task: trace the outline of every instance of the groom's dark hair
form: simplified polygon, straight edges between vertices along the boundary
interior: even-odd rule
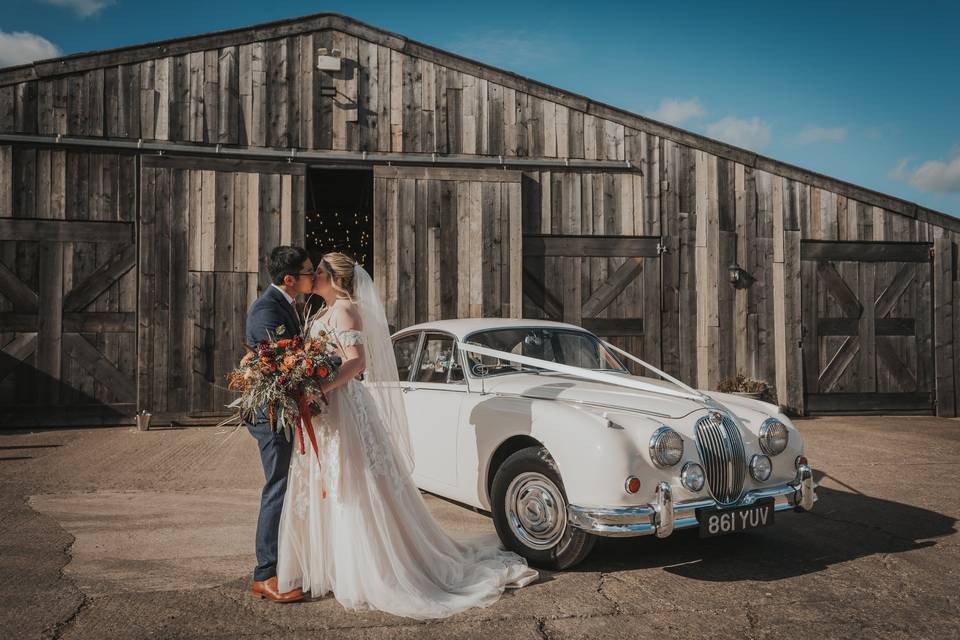
[[[273,283],[278,285],[282,285],[285,276],[289,274],[295,276],[299,274],[303,264],[309,257],[307,251],[303,248],[295,246],[277,246],[271,252],[268,261],[268,271]]]

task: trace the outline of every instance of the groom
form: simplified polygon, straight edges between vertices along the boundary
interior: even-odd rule
[[[265,478],[256,535],[256,549],[257,565],[254,571],[252,590],[254,595],[277,602],[293,602],[303,599],[304,595],[300,589],[282,593],[278,591],[276,572],[279,522],[286,488],[288,471],[292,450],[292,443],[288,442],[281,431],[271,432],[266,407],[260,407],[255,414],[255,423],[245,425],[258,443]],[[245,337],[246,344],[253,350],[261,340],[289,337],[300,334],[302,321],[295,305],[295,296],[309,293],[313,287],[314,271],[312,263],[303,247],[279,246],[273,249],[269,257],[268,270],[272,282],[250,308],[247,315]]]

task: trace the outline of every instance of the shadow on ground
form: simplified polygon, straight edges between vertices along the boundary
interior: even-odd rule
[[[857,493],[836,490],[820,486],[817,491],[819,499],[810,513],[777,512],[774,526],[727,536],[700,539],[697,528],[680,530],[664,540],[653,538],[601,538],[588,560],[572,570],[586,572],[660,568],[675,575],[705,581],[770,581],[819,572],[831,565],[873,555],[899,553],[935,545],[934,539],[955,533],[956,519],[927,509]],[[816,472],[818,483],[824,474]]]

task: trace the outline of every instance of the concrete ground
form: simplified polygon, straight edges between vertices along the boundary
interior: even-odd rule
[[[426,623],[373,612],[347,612],[330,596],[311,602],[282,606],[248,596],[261,473],[255,442],[245,431],[211,428],[176,428],[139,433],[129,428],[0,433],[0,636],[7,638],[455,638],[626,638],[630,637],[831,638],[944,638],[960,636],[960,540],[955,522],[960,515],[960,423],[952,419],[882,417],[799,420],[820,485],[820,500],[811,514],[781,513],[774,527],[734,536],[700,539],[695,531],[678,532],[668,539],[604,539],[584,564],[564,573],[543,573],[542,581],[507,594],[493,606]],[[428,496],[433,515],[454,535],[494,534],[490,520]]]

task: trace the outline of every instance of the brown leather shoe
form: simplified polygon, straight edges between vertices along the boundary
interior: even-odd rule
[[[305,597],[301,589],[298,588],[282,593],[278,591],[277,577],[273,576],[266,580],[260,581],[254,580],[252,586],[252,594],[262,599],[266,598],[273,601],[282,603],[295,602],[301,600]]]

